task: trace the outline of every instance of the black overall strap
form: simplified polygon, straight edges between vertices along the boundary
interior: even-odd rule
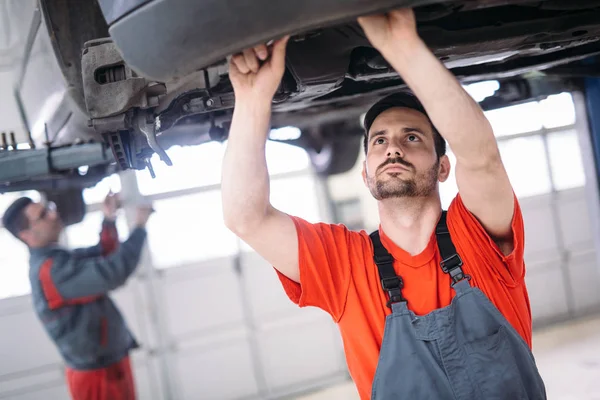
[[[466,278],[471,278],[463,273],[462,268],[463,263],[454,246],[451,239],[446,220],[447,215],[447,211],[443,211],[436,227],[436,234],[438,246],[442,260],[440,264],[444,273],[448,273],[454,284]]]
[[[374,231],[370,236],[374,249],[374,260],[377,266],[382,287],[388,294],[389,298],[387,305],[389,308],[394,303],[405,301],[400,290],[403,288],[403,282],[401,277],[396,275],[393,265],[394,259],[381,242],[379,231]]]

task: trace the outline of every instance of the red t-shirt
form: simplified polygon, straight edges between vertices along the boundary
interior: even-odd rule
[[[342,336],[348,368],[362,399],[369,399],[383,337],[385,318],[391,311],[386,305],[387,297],[381,286],[377,268],[373,260],[373,249],[368,233],[349,231],[345,226],[320,223],[312,224],[300,218],[292,217],[297,230],[299,251],[300,285],[278,273],[284,288],[290,299],[301,307],[310,306],[318,307],[328,312],[337,323]],[[512,224],[514,249],[510,255],[505,256],[473,215],[467,209],[458,195],[448,209],[447,223],[454,244],[463,261],[463,271],[472,277],[471,284],[481,289],[531,347],[531,316],[528,295],[524,281],[525,267],[523,258],[524,242],[524,230],[521,210],[515,196],[515,209]],[[418,315],[424,315],[436,309],[448,306],[455,294],[449,276],[442,271],[439,264],[441,260],[434,231],[426,249],[418,255],[412,256],[393,243],[384,232],[380,231],[382,243],[395,259],[394,266],[396,273],[404,279],[403,295],[407,300],[408,308]]]

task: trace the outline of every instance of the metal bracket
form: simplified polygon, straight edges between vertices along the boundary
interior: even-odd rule
[[[143,113],[139,113],[136,118],[137,126],[140,132],[144,134],[147,140],[149,147],[157,153],[162,161],[168,166],[172,166],[172,162],[165,150],[161,147],[156,138],[156,131],[160,129],[160,119],[158,118],[155,119],[154,123],[149,124],[146,120],[146,115]]]

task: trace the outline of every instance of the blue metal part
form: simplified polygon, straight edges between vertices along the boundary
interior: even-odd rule
[[[600,182],[600,78],[585,78],[585,88],[587,112],[590,131],[590,137],[594,152],[594,158],[596,170],[596,176]]]

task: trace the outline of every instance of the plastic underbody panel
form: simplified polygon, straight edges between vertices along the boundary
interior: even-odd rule
[[[224,60],[227,56],[244,48],[288,34],[296,34],[288,50],[288,65],[328,64],[347,67],[351,51],[361,47],[370,47],[361,30],[355,22],[356,16],[403,6],[416,6],[420,35],[450,69],[484,62],[509,60],[517,55],[532,56],[551,53],[577,46],[589,46],[580,53],[592,53],[600,35],[600,2],[591,0],[574,5],[567,1],[510,1],[488,0],[471,1],[393,0],[316,0],[294,1],[251,0],[209,1],[183,0],[127,0],[121,9],[122,16],[118,17],[120,7],[109,0],[101,0],[100,4],[105,16],[111,23],[110,34],[129,66],[147,78],[163,82]],[[324,58],[319,52],[323,47],[329,51]],[[328,78],[322,74],[318,78]]]

